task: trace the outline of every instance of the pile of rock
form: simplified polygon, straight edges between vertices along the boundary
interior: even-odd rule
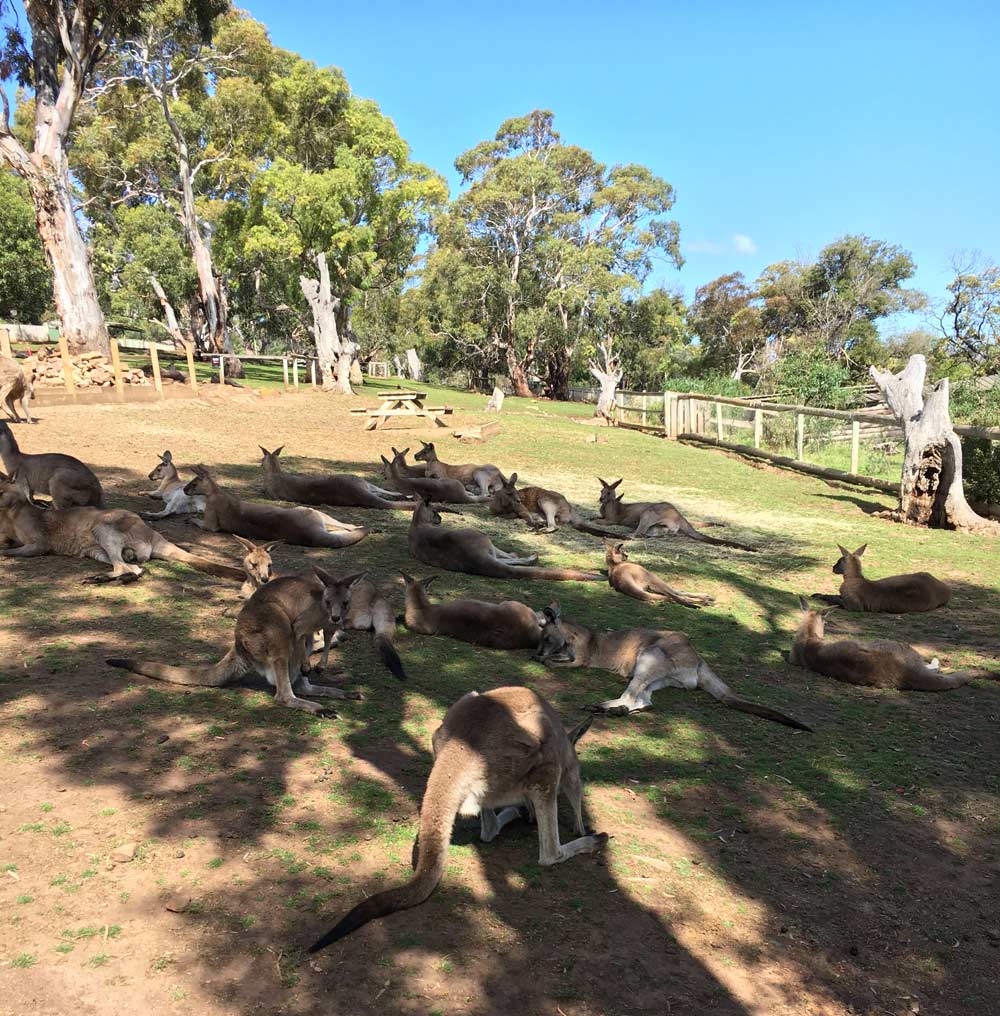
[[[74,384],[79,388],[98,387],[106,388],[114,385],[115,379],[113,365],[103,354],[96,352],[87,352],[71,359]],[[33,358],[35,370],[35,385],[42,387],[63,387],[65,383],[62,359],[58,353],[43,346]],[[122,370],[124,384],[149,385],[153,382],[140,369],[134,369],[123,365]]]

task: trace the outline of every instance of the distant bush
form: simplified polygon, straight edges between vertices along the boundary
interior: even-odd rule
[[[974,502],[1000,503],[1000,443],[966,437],[961,439],[963,454],[963,485],[967,498]]]
[[[853,408],[863,402],[860,389],[849,387],[851,383],[850,372],[846,365],[813,350],[802,349],[787,352],[774,363],[766,380],[766,392],[778,392],[788,401],[803,405],[839,409]]]
[[[752,390],[749,385],[741,381],[737,381],[724,374],[711,373],[697,377],[677,376],[664,378],[663,387],[664,391],[687,392],[738,398],[750,396]]]

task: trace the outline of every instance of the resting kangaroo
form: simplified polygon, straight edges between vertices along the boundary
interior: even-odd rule
[[[537,559],[537,555],[521,558],[495,547],[486,534],[471,528],[441,528],[441,515],[429,504],[418,497],[409,530],[408,543],[411,554],[418,560],[433,567],[454,571],[500,578],[600,581],[604,576],[575,569],[531,567]]]
[[[608,567],[608,579],[610,587],[626,595],[643,601],[657,603],[665,601],[696,608],[715,603],[713,596],[685,593],[674,589],[657,576],[640,565],[629,562],[623,543],[614,543],[606,540],[606,563]]]
[[[0,457],[8,474],[13,475],[17,470],[34,493],[47,493],[51,498],[53,508],[69,508],[79,506],[101,507],[102,491],[98,478],[87,466],[74,457],[60,453],[28,454],[22,453],[10,428],[5,421],[0,421]]]
[[[441,604],[432,604],[427,594],[427,589],[437,576],[431,576],[418,580],[405,573],[401,573],[405,583],[405,624],[408,629],[426,635],[442,635],[485,647],[508,650],[537,649],[541,638],[541,626],[536,612],[525,604],[514,600],[496,603],[464,598]]]
[[[489,500],[489,495],[478,496],[471,494],[459,480],[451,479],[421,478],[406,475],[401,469],[406,465],[405,458],[409,448],[399,451],[394,450],[394,457],[391,462],[381,455],[385,476],[400,492],[444,503],[461,504],[479,504]]]
[[[534,486],[527,486],[518,491],[516,487],[517,473],[513,473],[509,480],[502,479],[502,486],[492,494],[489,505],[491,514],[499,516],[516,516],[543,533],[551,533],[557,529],[557,523],[566,523],[578,530],[592,535],[615,538],[617,534],[610,530],[593,525],[586,521],[561,493]]]
[[[599,851],[609,839],[605,833],[586,834],[582,812],[582,781],[574,744],[589,726],[586,721],[567,734],[557,713],[541,696],[524,687],[504,687],[482,694],[471,692],[459,699],[448,711],[432,739],[434,761],[421,806],[419,833],[414,849],[414,876],[407,884],[367,897],[308,949],[312,954],[353,932],[370,921],[421,904],[434,892],[444,872],[446,855],[457,815],[480,816],[481,840],[491,842],[508,823],[521,815],[518,806],[525,802],[535,812],[539,841],[539,865],[554,865],[579,854]],[[573,810],[577,838],[561,844],[558,825],[558,797],[562,792]]]
[[[275,701],[281,705],[314,713],[323,711],[322,705],[295,696],[294,685],[299,681],[304,694],[344,699],[358,699],[360,695],[324,685],[312,685],[306,675],[314,631],[339,618],[349,601],[352,585],[362,576],[354,575],[339,580],[317,567],[312,575],[305,574],[278,578],[261,587],[244,605],[237,618],[233,647],[215,666],[182,667],[127,658],[108,658],[110,666],[175,684],[194,686],[221,687],[251,673],[261,674],[276,691]]]
[[[979,677],[994,677],[985,672],[964,671],[942,674],[936,657],[928,664],[909,646],[901,642],[886,640],[867,642],[852,640],[825,642],[825,618],[834,608],[821,612],[810,609],[805,599],[800,597],[799,603],[803,613],[791,650],[790,660],[794,664],[846,683],[883,688],[924,691],[945,691],[960,687]]]
[[[172,543],[148,526],[135,514],[127,510],[86,507],[43,509],[32,503],[32,491],[20,471],[15,481],[0,473],[0,544],[13,543],[17,546],[0,548],[0,555],[11,557],[31,557],[49,555],[89,558],[112,565],[112,573],[91,577],[87,582],[134,581],[144,573],[140,566],[152,559],[177,561],[221,578],[242,579],[242,572],[236,568],[213,562],[193,554]]]
[[[159,519],[177,514],[190,514],[203,513],[205,506],[205,497],[196,495],[192,496],[185,493],[186,481],[182,480],[173,462],[171,453],[168,449],[160,457],[160,461],[148,475],[149,480],[158,481],[158,486],[154,490],[143,492],[146,496],[160,498],[166,503],[160,512],[140,512],[141,517],[151,520]]]
[[[600,498],[600,518],[613,525],[636,528],[631,538],[683,535],[700,542],[755,552],[755,548],[733,541],[708,536],[700,532],[669,502],[647,502],[624,504],[621,496],[614,493],[622,482],[621,478],[610,485],[598,477],[602,487]]]
[[[194,524],[210,532],[226,532],[252,539],[281,540],[289,544],[312,547],[342,548],[358,543],[369,534],[367,527],[345,524],[313,508],[305,507],[285,508],[261,505],[241,500],[221,488],[205,466],[194,466],[195,479],[186,484],[184,490],[189,495],[200,494],[206,497],[204,521],[194,520]]]
[[[377,486],[353,474],[334,474],[319,476],[286,473],[282,470],[279,458],[284,445],[271,452],[259,445],[263,455],[262,466],[265,478],[265,488],[270,498],[302,504],[387,509],[413,510],[413,503],[403,500],[401,494]]]
[[[438,459],[434,444],[421,441],[422,448],[414,456],[415,461],[422,461],[426,463],[426,476],[441,479],[455,479],[470,487],[477,486],[481,495],[487,495],[500,488],[503,483],[503,478],[496,466],[489,464],[447,464]]]
[[[682,633],[665,630],[631,629],[599,633],[561,618],[558,604],[554,603],[543,611],[543,631],[540,649],[535,658],[546,665],[573,667],[587,666],[614,672],[631,680],[622,695],[589,708],[613,715],[624,715],[651,707],[651,694],[664,687],[706,691],[726,707],[759,716],[796,729],[813,730],[809,726],[783,713],[739,697],[714,672]]]
[[[33,371],[29,374],[18,361],[4,356],[0,356],[0,403],[14,422],[21,422],[15,405],[19,401],[27,423],[34,423],[29,410],[29,400],[34,397]]]
[[[833,573],[843,575],[838,597],[817,594],[816,598],[853,611],[903,613],[931,611],[947,604],[951,597],[951,589],[929,573],[923,572],[889,577],[877,580],[867,580],[862,573],[861,558],[867,548],[866,543],[852,553],[838,545],[841,557],[833,566]]]

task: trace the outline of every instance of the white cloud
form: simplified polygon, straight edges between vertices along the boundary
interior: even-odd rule
[[[752,255],[756,253],[758,249],[752,238],[745,234],[735,233],[727,241],[719,242],[708,240],[696,240],[685,245],[688,251],[694,253],[702,253],[716,256],[726,254]]]
[[[752,238],[745,234],[735,233],[732,238],[732,243],[734,248],[737,253],[751,255],[757,252],[757,247]]]

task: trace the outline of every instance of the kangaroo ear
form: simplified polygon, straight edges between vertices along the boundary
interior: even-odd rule
[[[610,485],[611,489],[613,490],[617,489],[622,482],[623,482],[623,478],[619,478],[619,479]]]
[[[384,455],[380,455],[381,462],[386,466],[390,466],[390,463],[386,458]]]
[[[327,586],[333,586],[339,581],[331,574],[319,566],[314,565],[313,570],[317,577]]]
[[[399,455],[400,453],[398,449],[395,447],[393,445],[391,449],[394,455]]]
[[[805,611],[809,611],[811,609],[809,604],[807,600],[804,596],[800,595],[798,597],[798,602],[801,610]]]
[[[271,454],[267,449],[260,445],[258,445],[259,448],[265,457],[267,457],[271,455]]]
[[[425,442],[421,439],[419,439],[422,446],[422,448],[426,449],[432,447],[432,443]]]
[[[339,580],[339,584],[349,589],[350,589],[360,581],[368,574],[365,570],[364,572],[355,573]]]
[[[248,551],[251,552],[257,549],[256,545],[251,541],[240,536],[234,534],[234,539]]]
[[[834,607],[829,608],[821,612],[821,616],[824,620],[830,616],[838,608]]]
[[[402,450],[403,451],[397,454],[401,454],[405,459],[405,456],[409,453],[410,449],[409,447],[406,448]]]
[[[544,609],[544,613],[551,623],[555,623],[559,621],[561,614],[560,606],[558,601],[552,601],[552,603]]]
[[[410,575],[402,571],[398,572],[402,578],[407,585],[413,584],[416,580]]]
[[[850,552],[843,546],[838,544],[838,549],[840,552],[841,556],[845,558],[850,556]]]
[[[275,458],[276,457],[280,456],[284,446],[282,445],[275,449],[272,454]]]
[[[608,488],[610,485],[605,481],[599,477],[597,477],[602,486],[602,488]]]
[[[283,543],[285,540],[280,539],[269,542],[262,547],[264,550],[269,552],[275,547]]]
[[[864,544],[855,551],[854,554],[855,556],[860,557],[863,555],[867,547],[867,544]]]
[[[172,454],[170,450],[166,450],[160,457],[161,461],[165,463],[169,463],[172,462]]]
[[[514,487],[518,478],[518,474],[515,472],[511,474],[509,481],[505,481],[505,486]]]

